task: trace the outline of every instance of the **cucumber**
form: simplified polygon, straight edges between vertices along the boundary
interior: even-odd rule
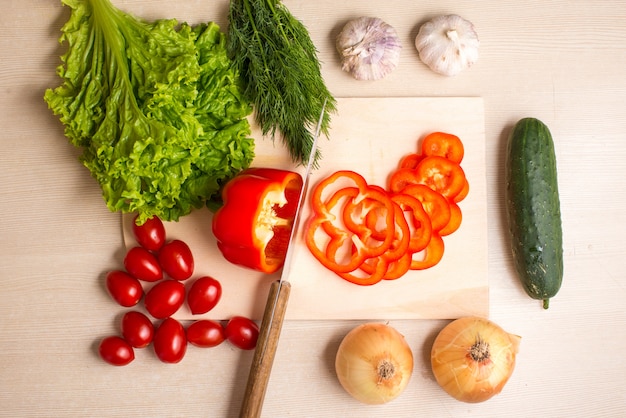
[[[549,299],[555,296],[561,287],[563,275],[562,227],[555,154],[552,136],[547,126],[537,118],[523,118],[516,123],[508,138],[505,166],[506,188],[506,202],[513,257],[515,268],[525,290],[531,298],[542,300],[544,309],[549,308]]]

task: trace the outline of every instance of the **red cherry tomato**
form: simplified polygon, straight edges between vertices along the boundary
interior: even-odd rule
[[[194,268],[194,261],[192,253],[188,245],[182,241],[178,240],[172,240],[164,245],[158,253],[158,259],[164,271],[172,278],[180,281],[188,279],[193,274]]]
[[[181,307],[185,299],[185,290],[184,286],[181,282],[174,280],[163,280],[152,287],[146,294],[144,300],[145,308],[154,318],[161,319],[171,316]]]
[[[117,366],[123,366],[128,364],[134,360],[134,351],[131,345],[122,338],[118,336],[111,336],[103,339],[99,346],[99,354],[102,359],[108,363]]]
[[[229,320],[225,328],[225,335],[227,340],[232,344],[240,349],[249,350],[254,349],[258,340],[259,328],[255,322],[245,317],[235,316]]]
[[[123,338],[134,348],[143,348],[149,345],[152,341],[154,333],[154,328],[152,323],[148,317],[142,313],[137,311],[130,311],[125,313],[122,319],[121,329]]]
[[[187,345],[186,333],[182,325],[176,320],[172,318],[166,318],[156,330],[153,341],[153,345],[156,355],[162,362],[169,363],[176,363],[180,362],[186,353]]]
[[[157,251],[165,244],[166,234],[164,226],[161,220],[156,216],[153,217],[146,220],[144,224],[140,225],[136,224],[137,217],[135,217],[132,226],[134,236],[138,243],[144,248],[150,251]]]
[[[223,326],[218,322],[211,320],[197,320],[187,327],[187,341],[195,346],[208,348],[217,346],[225,340],[225,331]]]
[[[187,302],[192,314],[203,314],[208,312],[215,307],[221,298],[222,292],[221,284],[215,279],[211,277],[205,276],[194,281],[187,294]]]
[[[127,253],[124,259],[124,265],[128,273],[138,279],[150,282],[154,282],[162,279],[163,275],[161,267],[155,256],[143,247],[132,247]]]
[[[125,272],[116,270],[108,273],[106,277],[106,288],[110,296],[120,305],[126,307],[130,307],[136,305],[140,300],[144,293],[140,282],[134,277]]]

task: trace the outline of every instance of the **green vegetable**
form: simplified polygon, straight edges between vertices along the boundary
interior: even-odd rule
[[[314,130],[326,102],[320,133],[328,135],[330,116],[336,109],[336,102],[327,88],[321,75],[321,68],[316,49],[305,26],[295,18],[279,0],[231,0],[229,10],[229,28],[227,34],[227,49],[245,83],[245,96],[254,103],[256,120],[264,135],[271,133],[273,138],[278,131],[294,162],[307,163],[311,150]],[[321,155],[316,152],[316,164]]]
[[[542,300],[545,310],[549,305],[549,298],[554,297],[560,289],[563,276],[563,259],[561,215],[557,179],[556,160],[552,136],[547,126],[536,118],[526,118],[517,122],[510,135],[507,148],[506,171],[506,199],[514,262],[518,274],[527,293],[532,298]]]
[[[221,185],[250,164],[254,155],[254,144],[246,117],[252,112],[251,102],[243,98],[240,80],[226,51],[226,37],[214,22],[193,27],[172,19],[162,19],[151,22],[142,21],[114,7],[109,0],[61,0],[72,9],[69,19],[63,27],[60,42],[69,44],[57,72],[64,82],[61,86],[45,91],[45,100],[65,126],[65,133],[71,143],[82,150],[81,160],[101,186],[104,198],[111,211],[139,212],[138,224],[155,214],[164,220],[175,220],[218,197]]]

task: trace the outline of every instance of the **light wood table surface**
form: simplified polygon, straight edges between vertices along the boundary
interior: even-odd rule
[[[501,394],[483,404],[464,404],[451,399],[435,383],[428,361],[430,345],[447,320],[394,320],[389,323],[403,333],[412,346],[416,362],[412,381],[400,398],[384,406],[362,406],[343,391],[334,375],[334,354],[343,335],[358,323],[354,321],[285,321],[263,411],[265,417],[622,417],[626,408],[626,239],[626,1],[438,1],[285,1],[286,6],[306,24],[317,47],[328,86],[336,97],[475,96],[484,97],[487,171],[490,317],[504,328],[523,337],[515,373]],[[62,126],[43,101],[44,90],[59,84],[55,71],[63,48],[56,42],[69,11],[56,0],[5,0],[0,17],[0,142],[0,416],[93,417],[237,417],[252,356],[225,344],[210,350],[190,349],[181,364],[162,365],[150,351],[140,351],[134,364],[120,369],[100,361],[95,350],[99,338],[117,332],[119,314],[103,288],[103,274],[120,266],[123,250],[120,215],[108,212],[95,182],[78,162],[78,152],[64,139]],[[536,116],[549,126],[555,138],[563,219],[565,266],[564,285],[547,312],[526,296],[512,270],[503,206],[503,167],[505,139],[513,123],[524,116]],[[380,17],[395,27],[404,42],[400,65],[388,78],[375,82],[357,82],[341,71],[333,40],[345,21],[361,15]],[[473,68],[453,78],[438,77],[420,62],[412,42],[421,23],[437,14],[456,13],[474,22],[481,40],[480,59]],[[115,0],[114,5],[147,19],[174,17],[192,23],[215,21],[225,28],[228,2],[203,0]]]

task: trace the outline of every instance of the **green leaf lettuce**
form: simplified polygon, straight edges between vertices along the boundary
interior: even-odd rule
[[[113,211],[139,212],[141,222],[155,214],[165,220],[175,220],[219,197],[219,191],[222,184],[250,164],[254,156],[254,145],[247,117],[252,111],[252,105],[241,95],[241,81],[226,52],[224,35],[215,23],[193,26],[170,19],[160,19],[153,22],[142,21],[114,7],[109,0],[62,0],[71,10],[70,18],[63,27],[60,42],[69,45],[57,72],[64,82],[61,86],[45,91],[44,100],[65,126],[65,134],[72,144],[82,150],[81,160],[101,186],[107,206]]]

